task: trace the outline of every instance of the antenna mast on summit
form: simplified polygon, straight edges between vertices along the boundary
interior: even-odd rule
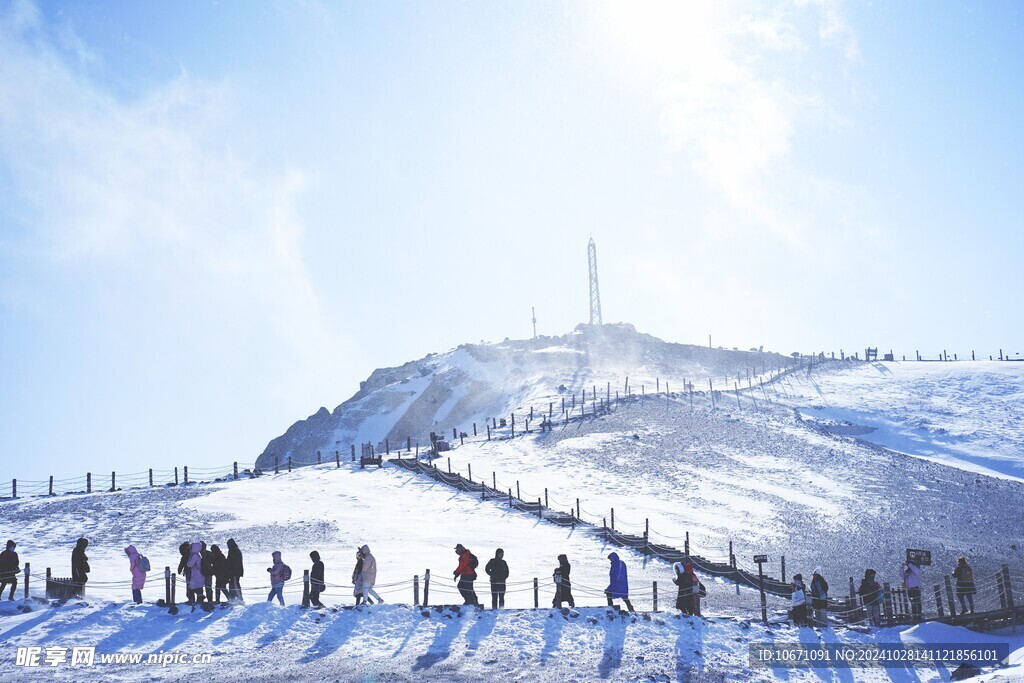
[[[532,316],[533,330],[533,339],[537,339],[536,323],[537,321],[535,311],[535,307],[531,307]]]
[[[596,244],[591,236],[588,246],[589,285],[590,301],[590,324],[602,325],[602,318],[598,279],[597,267]]]

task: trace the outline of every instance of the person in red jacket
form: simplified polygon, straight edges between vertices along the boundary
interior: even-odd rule
[[[459,563],[453,574],[455,579],[458,583],[458,589],[464,600],[464,604],[483,608],[476,595],[473,584],[477,576],[475,569],[478,565],[478,560],[471,552],[460,543],[455,547],[455,551],[459,558]]]

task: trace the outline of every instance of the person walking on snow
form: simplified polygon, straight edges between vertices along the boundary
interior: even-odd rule
[[[280,551],[274,551],[272,554],[273,565],[266,570],[270,573],[271,589],[268,595],[267,602],[271,602],[276,595],[280,604],[284,607],[283,589],[284,585],[291,577],[291,569],[282,560],[282,555]]]
[[[806,587],[802,578],[802,574],[797,574],[793,576],[791,599],[792,610],[791,610],[793,626],[796,627],[808,626],[807,613]]]
[[[368,603],[370,602],[371,595],[378,603],[383,603],[384,601],[373,588],[376,580],[377,570],[377,565],[375,557],[371,553],[368,545],[364,544],[360,549],[360,553],[362,557],[362,589]]]
[[[188,563],[191,556],[191,542],[187,541],[180,544],[179,547],[180,561],[176,572],[185,579],[186,587],[186,591],[188,591],[187,585],[191,572],[188,566]]]
[[[876,627],[880,626],[880,610],[883,598],[883,591],[882,586],[875,580],[876,574],[875,570],[869,568],[865,570],[865,574],[858,590],[869,621],[871,625]]]
[[[910,602],[913,620],[917,622],[921,620],[922,614],[921,589],[922,583],[922,572],[920,567],[916,564],[912,562],[905,562],[902,566],[902,574],[904,585],[907,591],[907,596]]]
[[[673,564],[674,576],[673,581],[678,587],[676,603],[676,608],[681,610],[684,614],[700,616],[700,591],[700,582],[694,571],[692,564],[688,562],[685,564],[677,562]]]
[[[828,625],[827,616],[827,596],[829,588],[827,583],[822,574],[822,569],[819,567],[814,570],[812,577],[810,586],[811,602],[811,607],[813,611],[815,624],[825,627]]]
[[[71,560],[72,568],[72,580],[76,586],[76,593],[80,596],[83,594],[85,585],[88,580],[88,575],[90,568],[85,551],[89,544],[87,538],[79,538],[73,551]]]
[[[608,606],[614,606],[613,601],[616,599],[622,599],[630,612],[635,611],[628,597],[628,578],[626,565],[614,551],[607,556],[610,561],[610,583],[605,591],[608,602]]]
[[[10,583],[10,588],[8,600],[13,600],[18,583],[17,577],[20,569],[18,553],[15,552],[16,544],[14,540],[8,540],[4,551],[0,552],[0,598],[5,587]]]
[[[320,593],[324,591],[325,587],[324,576],[324,563],[322,562],[318,551],[312,551],[309,556],[313,563],[310,572],[310,590],[309,599],[311,604],[316,607],[320,608],[325,606],[319,600]]]
[[[213,580],[214,576],[212,551],[207,548],[207,543],[200,541],[202,563],[201,568],[204,578],[204,588],[207,602],[212,604],[213,600]]]
[[[483,608],[476,595],[473,584],[477,577],[475,569],[478,565],[478,560],[471,552],[460,543],[455,547],[455,551],[459,558],[459,563],[453,574],[458,585],[458,589],[464,600],[464,605],[471,605],[479,608]]]
[[[202,603],[204,597],[205,579],[202,569],[203,562],[202,553],[202,544],[198,542],[191,543],[191,554],[187,564],[189,571],[188,583],[187,584],[189,597],[188,604],[194,606],[197,602]]]
[[[506,583],[509,573],[508,565],[503,558],[504,554],[503,549],[499,548],[495,550],[495,557],[489,560],[485,568],[485,573],[489,576],[492,602],[492,609],[504,608],[504,600],[506,589]]]
[[[356,562],[352,576],[352,582],[354,586],[353,593],[356,600],[356,606],[362,604],[363,600],[362,570],[363,562],[361,551],[357,549],[356,554]],[[366,604],[373,604],[367,599]]]
[[[973,570],[968,564],[965,556],[961,554],[958,558],[956,567],[952,573],[952,577],[956,580],[956,591],[961,607],[961,615],[966,614],[969,606],[970,613],[974,615],[974,595],[976,592],[975,584],[973,580]]]
[[[137,604],[142,604],[142,591],[144,587],[146,578],[146,572],[143,568],[141,562],[141,555],[134,545],[128,545],[124,550],[129,559],[130,566],[129,566],[132,577],[132,591],[133,601]]]
[[[236,600],[240,602],[244,602],[241,591],[240,584],[240,579],[244,575],[243,556],[234,539],[227,540],[228,551],[226,562],[227,571],[229,579],[229,600]]]
[[[565,554],[558,555],[559,566],[553,571],[553,578],[555,585],[555,594],[552,605],[554,608],[562,608],[562,602],[568,602],[570,608],[574,608],[575,604],[571,589],[571,566]]]

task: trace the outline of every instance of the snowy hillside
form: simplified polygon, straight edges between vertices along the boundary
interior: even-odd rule
[[[898,451],[979,472],[1024,479],[1024,362],[962,361],[958,362],[918,362],[836,363],[821,367],[810,374],[798,372],[782,381],[783,400],[799,409],[806,420],[828,432],[852,436]]]
[[[398,367],[375,370],[354,396],[331,411],[324,408],[291,426],[285,434],[271,441],[256,463],[265,469],[273,468],[275,456],[282,464],[290,457],[296,463],[315,463],[318,449],[327,460],[339,449],[344,455],[354,443],[405,443],[408,437],[427,445],[429,432],[448,433],[454,425],[466,430],[475,422],[483,429],[484,422],[533,405],[537,407],[571,393],[579,394],[595,385],[619,387],[629,376],[638,392],[641,377],[653,386],[656,378],[682,389],[684,379],[705,387],[708,377],[736,376],[756,368],[780,368],[793,359],[770,353],[725,350],[667,342],[635,331],[631,324],[594,326],[582,325],[570,335],[488,344],[466,344],[443,354],[432,354]]]
[[[44,566],[64,575],[75,536],[88,534],[92,574],[85,599],[61,607],[32,602],[32,611],[21,613],[17,603],[0,603],[0,675],[31,680],[81,680],[83,670],[66,665],[35,671],[14,664],[18,646],[58,647],[95,646],[100,653],[212,653],[213,664],[200,670],[204,680],[362,680],[365,676],[389,680],[681,680],[818,680],[825,671],[753,669],[747,652],[751,643],[1009,642],[1014,649],[1024,646],[1022,639],[982,635],[943,625],[880,630],[867,634],[841,628],[820,633],[778,625],[767,628],[757,623],[757,593],[706,577],[705,619],[679,618],[673,608],[668,564],[604,545],[600,538],[584,531],[559,528],[393,467],[363,470],[323,466],[247,480],[0,503],[5,533],[18,539],[22,562],[32,562],[36,595]],[[176,564],[178,542],[189,538],[221,543],[233,536],[245,552],[244,605],[208,612],[185,608],[175,617],[150,604],[163,595],[162,566]],[[413,610],[412,577],[432,568],[431,605],[459,603],[450,574],[455,558],[451,547],[460,540],[486,560],[495,546],[504,547],[511,570],[508,608],[532,607],[532,578],[540,578],[541,611]],[[378,588],[389,604],[354,610],[336,608],[352,604],[349,576],[355,546],[368,542],[379,560]],[[637,615],[624,616],[600,606],[607,579],[607,553],[614,548],[627,561]],[[310,549],[318,549],[326,562],[326,609],[303,611],[296,606]],[[552,597],[550,574],[557,553],[571,557],[578,610],[568,613],[544,609]],[[121,547],[135,543],[154,563],[143,606],[128,605],[128,568]],[[265,603],[269,554],[278,548],[297,573],[285,592],[288,608]],[[184,669],[121,664],[98,665],[88,673],[109,680],[178,679]],[[906,680],[905,673],[868,670],[851,673],[848,680]],[[946,669],[918,669],[916,681],[948,680]],[[651,614],[653,580],[662,586],[661,612]],[[783,605],[774,600],[769,608],[778,616]],[[485,603],[484,581],[477,586]]]

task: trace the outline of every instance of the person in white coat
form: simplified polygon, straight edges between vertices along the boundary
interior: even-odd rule
[[[362,559],[362,565],[361,580],[363,593],[368,602],[371,597],[375,599],[379,603],[383,603],[384,601],[373,588],[376,579],[377,567],[375,558],[371,553],[368,545],[364,544],[360,549],[360,555]]]
[[[911,607],[912,617],[915,622],[921,621],[922,616],[922,600],[921,596],[922,576],[922,572],[921,567],[912,562],[907,562],[903,564],[902,573],[904,584]]]

